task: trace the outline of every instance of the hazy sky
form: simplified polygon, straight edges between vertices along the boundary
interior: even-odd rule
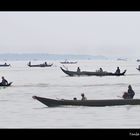
[[[107,56],[128,57],[140,57],[140,12],[86,12],[43,12],[0,12],[0,53],[41,53],[78,54],[101,55]]]

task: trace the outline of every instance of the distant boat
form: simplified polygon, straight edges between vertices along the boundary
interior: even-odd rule
[[[0,64],[0,67],[8,67],[12,65],[6,63],[4,64]]]
[[[116,60],[121,61],[127,61],[127,59],[125,58],[119,58]]]
[[[44,98],[44,97],[33,96],[32,98],[37,100],[44,104],[45,105],[49,107],[65,106],[84,106],[97,107],[112,106],[127,105],[140,105],[140,99],[110,99],[94,100],[73,100],[59,99],[55,100],[57,99]]]
[[[34,65],[33,64],[32,66],[30,61],[27,65],[30,67],[50,67],[54,64],[48,64],[46,63]]]
[[[98,72],[83,71],[78,71],[80,72],[74,71],[65,70],[61,67],[60,67],[62,71],[66,74],[70,76],[123,76],[126,72],[126,70],[125,70],[121,73],[118,74],[110,72],[102,71],[104,72],[100,72],[96,71]]]
[[[77,62],[78,61],[72,62],[73,61],[69,62],[71,61],[66,61],[62,62],[59,63],[63,64],[76,64]]]

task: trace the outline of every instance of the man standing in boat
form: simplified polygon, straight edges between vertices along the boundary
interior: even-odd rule
[[[79,67],[77,69],[78,74],[79,72],[80,74],[80,70],[81,71]]]
[[[120,74],[120,68],[118,66],[117,69],[115,73],[116,74]]]
[[[135,94],[134,90],[133,90],[131,85],[128,86],[128,91],[126,93],[125,91],[122,97],[125,99],[133,99],[133,98]]]

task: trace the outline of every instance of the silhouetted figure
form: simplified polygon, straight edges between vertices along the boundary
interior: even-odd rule
[[[125,91],[122,97],[125,99],[133,99],[133,98],[135,94],[135,93],[132,88],[130,84],[128,87],[128,91],[126,93]]]
[[[46,65],[47,65],[47,62],[43,63]]]
[[[76,96],[75,98],[74,96],[73,100],[77,100]]]
[[[81,71],[79,67],[77,69],[78,74],[79,72],[80,74],[80,70]]]
[[[140,69],[140,64],[138,67],[139,71]]]
[[[5,76],[2,76],[2,83],[1,81],[0,85],[6,86],[4,85],[8,85],[8,81],[3,77]]]
[[[120,70],[118,66],[117,69],[115,73],[116,74],[120,74]]]
[[[29,61],[28,65],[30,66],[31,65],[31,61]]]
[[[3,64],[6,65],[7,65],[7,63]]]
[[[81,93],[82,99],[80,100],[87,100],[87,99],[84,94],[83,92],[82,95]]]
[[[100,67],[99,72],[103,72],[103,69],[101,68]]]

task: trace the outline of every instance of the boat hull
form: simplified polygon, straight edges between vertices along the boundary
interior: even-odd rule
[[[58,100],[47,98],[35,96],[32,97],[35,99],[36,99],[42,103],[49,107],[65,106],[86,106],[97,107],[112,106],[128,105],[140,105],[140,99],[115,99],[99,100],[82,100],[84,101],[80,100],[63,100],[65,99]]]
[[[80,71],[82,72],[71,71],[65,70],[61,67],[60,67],[62,71],[66,74],[70,76],[123,76],[126,72],[126,70],[123,70],[125,71],[119,74],[108,72],[94,72]]]
[[[11,84],[14,82],[10,82],[6,85],[4,85],[0,84],[0,87],[4,87],[11,86]]]
[[[53,64],[48,65],[50,64],[47,65],[41,64],[37,65],[27,65],[30,67],[51,67]]]
[[[9,67],[10,65],[11,64],[7,65],[3,64],[5,65],[0,65],[0,67]]]

